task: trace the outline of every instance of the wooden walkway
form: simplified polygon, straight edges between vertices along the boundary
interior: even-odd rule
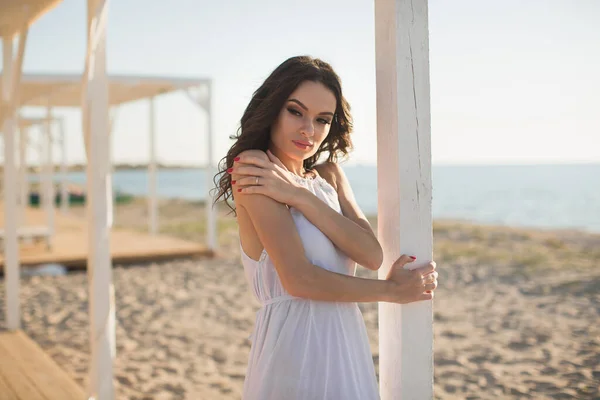
[[[87,399],[84,390],[63,370],[31,339],[21,331],[0,331],[0,400],[80,400]]]
[[[44,241],[28,243],[20,240],[20,265],[27,266],[54,263],[73,268],[86,268],[88,248],[87,221],[77,217],[63,214],[57,211],[55,215],[55,232],[52,242],[52,248],[48,249]],[[117,229],[112,229],[110,244],[113,263],[130,263],[152,261],[184,257],[215,256],[207,247],[197,243],[162,235],[151,235],[146,233]],[[45,225],[46,217],[42,209],[28,208],[25,217],[25,227],[31,228]],[[3,204],[0,202],[0,227],[4,226]],[[3,268],[4,260],[2,254],[0,254],[0,272]]]

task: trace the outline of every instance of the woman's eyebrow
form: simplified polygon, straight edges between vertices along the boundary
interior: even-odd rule
[[[300,101],[294,98],[290,99],[288,101],[296,103],[302,108],[307,111],[308,111],[308,108]],[[329,115],[333,117],[335,115],[331,112],[322,112],[318,114],[321,115]]]

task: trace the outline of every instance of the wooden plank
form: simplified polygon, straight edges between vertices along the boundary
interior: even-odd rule
[[[0,400],[19,400],[16,393],[14,391],[8,384],[3,377],[1,373],[0,375]]]
[[[80,400],[85,398],[85,393],[66,372],[55,363],[49,355],[22,331],[14,331],[0,334],[0,353],[7,356],[3,357],[11,360],[20,372],[22,381],[28,380],[29,384],[35,387],[40,394],[44,394],[42,398],[49,400]],[[21,398],[21,392],[17,390]],[[25,398],[30,399],[26,395]]]
[[[25,375],[18,363],[11,355],[6,352],[6,348],[2,345],[0,348],[0,376],[3,376],[4,381],[12,388],[12,391],[18,394],[18,398],[30,400],[48,400]],[[4,341],[8,334],[3,333],[0,337],[0,346]]]

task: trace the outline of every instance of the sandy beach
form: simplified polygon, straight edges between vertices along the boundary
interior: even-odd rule
[[[547,231],[485,226],[449,221],[436,221],[434,228],[434,258],[438,264],[440,283],[434,302],[435,394],[436,399],[600,399],[600,268],[600,235],[566,231]],[[251,333],[258,304],[249,291],[239,259],[238,239],[234,219],[223,211],[220,226],[221,255],[214,259],[175,260],[158,264],[115,266],[117,356],[115,370],[118,399],[240,399],[250,343],[247,338]],[[84,272],[73,272],[66,275],[23,277],[21,295],[24,331],[83,387],[87,384],[88,352],[87,277]],[[204,240],[204,213],[201,204],[173,200],[160,203],[161,232],[195,240]],[[134,229],[146,229],[146,202],[139,200],[117,207],[116,226]],[[361,304],[370,339],[374,363],[378,369],[377,304]],[[4,329],[4,284],[0,285],[0,329]],[[358,275],[375,278],[377,273],[361,268]],[[74,213],[83,214],[83,209],[73,209]]]

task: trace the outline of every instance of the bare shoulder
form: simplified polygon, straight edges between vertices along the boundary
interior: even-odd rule
[[[326,180],[329,183],[338,191],[346,179],[344,172],[339,164],[337,163],[327,161],[320,164],[314,166],[314,168],[322,178]]]
[[[255,157],[269,161],[269,159],[265,151],[254,149],[248,149],[250,150],[245,150],[238,154],[237,153],[237,157],[242,157],[240,156],[249,157]]]

